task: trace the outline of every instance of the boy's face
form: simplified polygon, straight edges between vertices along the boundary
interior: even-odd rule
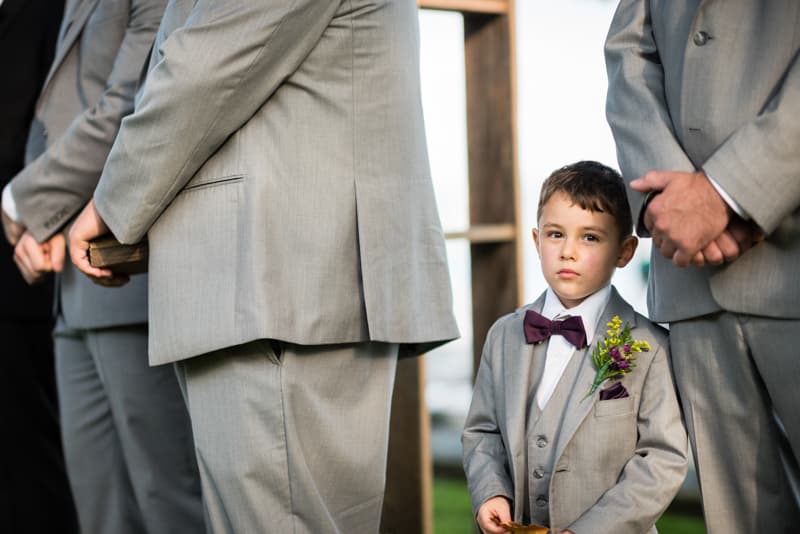
[[[636,249],[637,239],[631,235],[621,241],[615,219],[607,213],[590,211],[582,208],[562,192],[555,192],[542,208],[538,228],[533,228],[533,235],[545,279],[567,309],[576,306],[588,297],[609,283],[615,268],[625,266],[631,259]]]

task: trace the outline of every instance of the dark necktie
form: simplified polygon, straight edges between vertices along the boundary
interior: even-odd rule
[[[527,310],[524,319],[524,332],[527,343],[535,343],[546,340],[553,335],[561,335],[570,343],[579,349],[586,347],[586,335],[583,323],[580,316],[570,316],[563,320],[550,320],[538,313],[532,310]]]

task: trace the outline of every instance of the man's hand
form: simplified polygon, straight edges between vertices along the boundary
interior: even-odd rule
[[[9,243],[13,246],[15,246],[22,236],[25,230],[24,226],[16,222],[9,217],[4,210],[0,210],[2,214],[2,224],[5,236]]]
[[[63,269],[65,257],[65,240],[63,234],[57,233],[49,240],[43,244],[39,244],[27,230],[22,235],[18,241],[14,253],[14,260],[27,284],[33,284],[41,281],[49,273],[54,271],[59,272]]]
[[[501,496],[495,496],[485,501],[480,507],[476,516],[476,521],[483,532],[489,534],[502,534],[507,531],[499,524],[511,522],[510,507],[509,500]]]
[[[664,257],[669,258],[678,266],[686,268],[695,257],[721,235],[728,225],[731,218],[732,211],[720,196],[702,171],[692,172],[652,171],[629,183],[632,189],[642,192],[657,190],[662,192],[649,201],[644,217],[644,223],[650,232],[655,245]],[[709,250],[716,262],[718,258],[717,252],[723,257],[734,254],[731,242],[724,238],[722,242],[716,245],[718,250]]]
[[[759,242],[763,240],[765,236],[764,232],[752,221],[747,221],[735,214],[724,232],[708,245],[692,259],[692,264],[701,267],[707,264],[714,265],[719,265],[725,262],[732,262]]]
[[[113,277],[113,273],[107,269],[98,269],[90,265],[88,253],[90,241],[109,232],[109,228],[102,219],[95,207],[92,199],[84,208],[73,224],[69,232],[69,249],[71,261],[78,269],[91,278],[103,278],[108,279]]]

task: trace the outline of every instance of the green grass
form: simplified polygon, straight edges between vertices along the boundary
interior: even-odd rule
[[[657,528],[660,534],[703,534],[706,532],[703,520],[699,517],[671,514],[668,511],[657,523]]]
[[[469,534],[473,532],[470,505],[465,483],[461,480],[436,477],[434,481],[434,534]],[[701,518],[666,513],[657,523],[657,528],[660,534],[702,534],[706,532]]]
[[[469,498],[464,481],[449,479],[434,478],[433,492],[434,496],[434,534],[469,534],[472,530],[472,516]]]

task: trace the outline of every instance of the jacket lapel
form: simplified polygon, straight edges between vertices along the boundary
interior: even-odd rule
[[[60,32],[60,38],[54,59],[43,86],[42,95],[44,94],[55,73],[65,58],[77,38],[81,33],[99,0],[75,0],[66,13]]]
[[[596,371],[592,358],[593,347],[606,336],[607,325],[615,315],[618,315],[624,324],[629,324],[631,328],[635,328],[635,314],[631,306],[620,297],[613,285],[608,304],[602,313],[594,336],[589,345],[580,355],[582,361],[570,397],[562,427],[560,431],[555,456],[557,465],[565,447],[571,440],[579,426],[592,409],[599,397],[599,392],[606,384],[601,385],[590,398],[584,398],[590,389],[596,375]]]
[[[537,380],[541,376],[532,378],[531,374],[537,364],[536,359],[544,360],[546,343],[540,343],[535,345],[526,343],[524,334],[523,323],[525,311],[532,309],[540,312],[544,303],[544,294],[532,304],[518,310],[519,318],[519,331],[517,335],[507,337],[503,348],[505,381],[505,403],[508,439],[510,450],[510,460],[513,465],[513,473],[515,492],[515,501],[520,502],[527,475],[527,467],[525,463],[527,410],[530,392],[534,391],[532,380]]]

